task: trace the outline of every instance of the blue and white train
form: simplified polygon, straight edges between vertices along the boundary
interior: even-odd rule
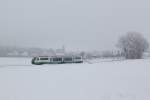
[[[50,57],[40,56],[38,57],[34,57],[31,62],[31,63],[35,65],[50,64],[56,64],[71,63],[83,63],[83,58],[80,56],[54,56]]]

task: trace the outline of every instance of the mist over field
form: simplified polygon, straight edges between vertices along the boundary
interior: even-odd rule
[[[134,31],[142,33],[146,37],[150,40],[150,29],[149,31],[150,22],[149,18],[150,16],[149,11],[150,9],[148,0],[127,0],[123,1],[117,0],[76,0],[72,1],[66,0],[58,0],[54,1],[50,0],[8,0],[2,0],[0,3],[0,10],[1,14],[0,19],[0,45],[30,47],[54,48],[55,49],[59,48],[65,45],[68,50],[76,51],[81,50],[85,51],[102,50],[111,50],[115,48],[115,44],[117,41],[118,37],[124,34],[129,31]]]

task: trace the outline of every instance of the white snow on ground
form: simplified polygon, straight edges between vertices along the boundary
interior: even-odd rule
[[[38,66],[30,64],[31,58],[0,58],[0,100],[150,100],[150,59],[142,60],[134,60],[106,62],[100,61],[95,63],[73,64],[46,65],[42,65]]]

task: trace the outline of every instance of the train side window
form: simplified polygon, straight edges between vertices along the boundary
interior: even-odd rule
[[[40,60],[48,60],[48,58],[40,58]]]
[[[72,58],[64,58],[65,61],[72,61]]]
[[[62,61],[62,58],[58,58],[58,61]]]
[[[81,57],[77,57],[74,59],[81,59]]]
[[[51,61],[54,59],[50,58],[48,59]]]
[[[62,61],[62,58],[53,58],[53,61]]]
[[[53,58],[53,61],[57,61],[57,58]]]

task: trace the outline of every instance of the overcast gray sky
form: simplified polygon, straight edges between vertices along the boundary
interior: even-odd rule
[[[116,42],[119,36],[129,31],[135,31],[143,33],[147,39],[150,39],[150,5],[149,7],[150,1],[148,0],[1,0],[0,3],[0,45],[9,45],[22,46],[52,48],[59,48],[64,45],[70,50],[103,50],[110,49],[114,48]]]

